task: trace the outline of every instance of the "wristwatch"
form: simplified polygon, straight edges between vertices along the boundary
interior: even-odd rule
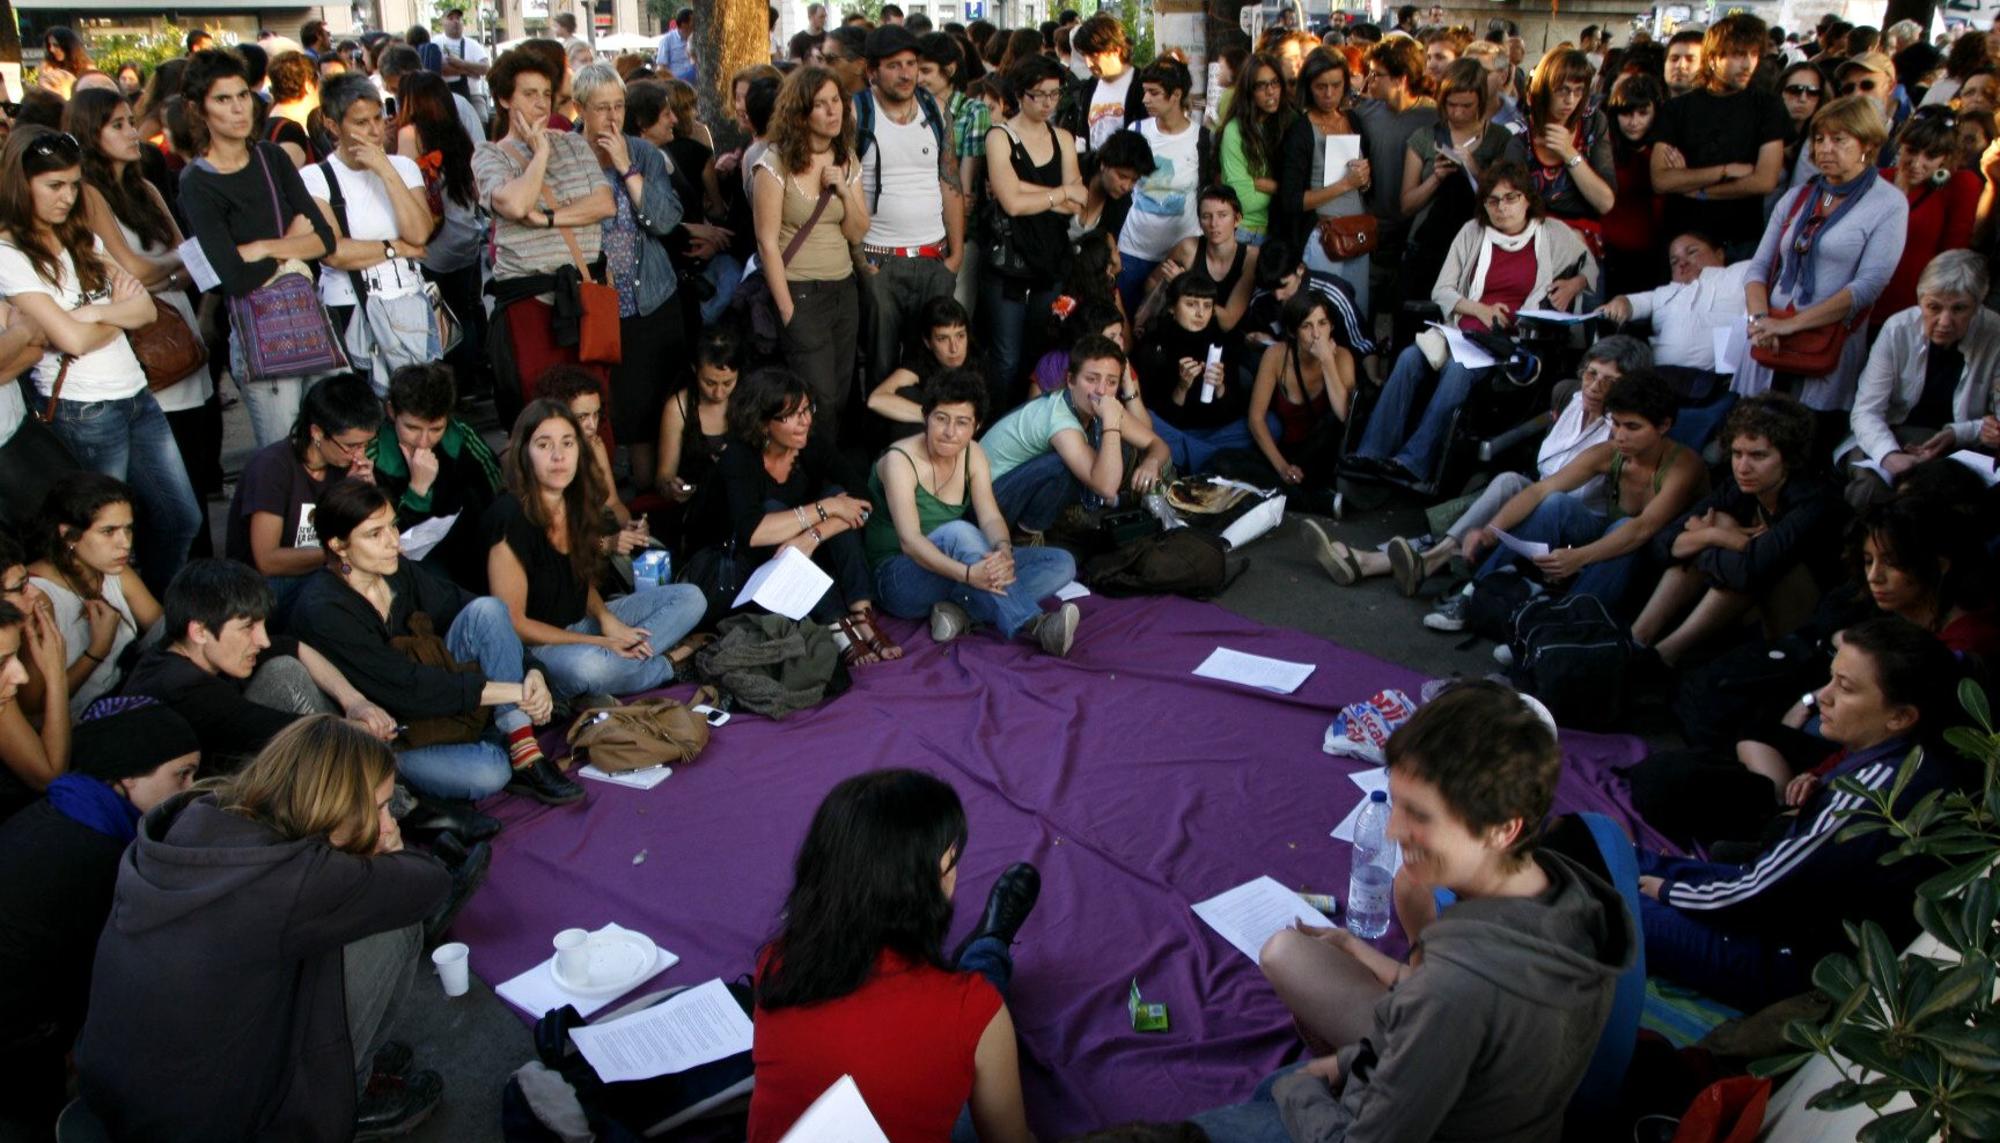
[[[394,247],[393,242],[385,240],[382,246],[385,260],[392,261],[398,257]]]
[[[1570,168],[1574,168],[1582,164],[1585,160],[1583,154],[1579,152],[1573,155],[1565,161],[1565,167]]]
[[[555,214],[552,209],[544,207],[542,213],[545,219],[545,226],[548,228],[554,228],[556,224],[555,221]]]

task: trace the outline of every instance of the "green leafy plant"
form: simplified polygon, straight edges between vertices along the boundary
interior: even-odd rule
[[[1944,736],[1950,747],[1978,767],[1978,781],[1968,790],[1933,790],[1899,815],[1894,808],[1918,769],[1920,754],[1906,757],[1888,791],[1871,791],[1847,777],[1834,788],[1862,799],[1839,835],[1841,841],[1884,831],[1900,841],[1882,863],[1925,858],[1945,867],[1920,886],[1913,908],[1916,921],[1953,959],[1898,953],[1885,932],[1873,922],[1844,926],[1856,953],[1828,955],[1815,966],[1812,980],[1837,1003],[1826,1021],[1796,1020],[1785,1028],[1786,1039],[1804,1050],[1754,1064],[1752,1074],[1778,1076],[1816,1057],[1826,1058],[1841,1078],[1809,1099],[1806,1107],[1830,1112],[1864,1105],[1879,1113],[1898,1095],[1910,1096],[1913,1106],[1877,1115],[1858,1135],[1862,1143],[1911,1143],[2000,1138],[2000,1020],[1994,1005],[1996,972],[2000,972],[2000,890],[1995,871],[2000,858],[2000,742],[1984,692],[1969,679],[1960,685],[1959,700],[1976,726],[1951,728]]]
[[[91,39],[91,57],[95,67],[113,75],[127,63],[136,64],[147,79],[160,64],[185,54],[188,30],[168,23],[156,31],[140,35],[93,35]],[[218,42],[226,46],[235,43],[234,35],[218,35]]]

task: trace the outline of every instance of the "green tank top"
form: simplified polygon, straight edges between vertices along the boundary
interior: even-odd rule
[[[903,552],[879,474],[879,466],[870,469],[869,494],[874,507],[864,533],[866,557],[871,567]],[[969,457],[961,457],[961,503],[953,504],[942,501],[928,491],[920,479],[916,479],[914,491],[920,532],[927,536],[943,525],[964,517],[969,509]],[[914,476],[917,471],[913,458],[903,449],[892,447],[886,453],[902,457],[911,467]]]
[[[1614,451],[1608,474],[1609,496],[1609,519],[1615,521],[1624,518],[1626,514],[1622,505],[1622,470],[1626,458],[1624,454]],[[1668,439],[1652,481],[1652,493],[1657,496],[1664,486],[1664,481],[1681,446],[1678,442]]]

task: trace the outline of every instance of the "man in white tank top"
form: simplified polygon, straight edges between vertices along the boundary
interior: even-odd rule
[[[962,254],[964,213],[950,128],[934,98],[918,84],[916,38],[900,25],[885,25],[871,32],[866,43],[871,84],[855,97],[863,188],[871,209],[871,224],[862,244],[871,271],[862,277],[867,289],[866,339],[871,386],[899,366],[905,337],[927,302],[953,294]]]

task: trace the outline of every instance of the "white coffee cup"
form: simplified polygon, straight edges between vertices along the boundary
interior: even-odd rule
[[[558,975],[564,980],[573,984],[584,985],[590,983],[590,951],[587,945],[590,933],[580,928],[570,928],[560,931],[554,938]]]
[[[432,953],[432,959],[440,978],[445,994],[452,997],[465,995],[469,988],[469,948],[465,943],[453,942],[438,946]]]

